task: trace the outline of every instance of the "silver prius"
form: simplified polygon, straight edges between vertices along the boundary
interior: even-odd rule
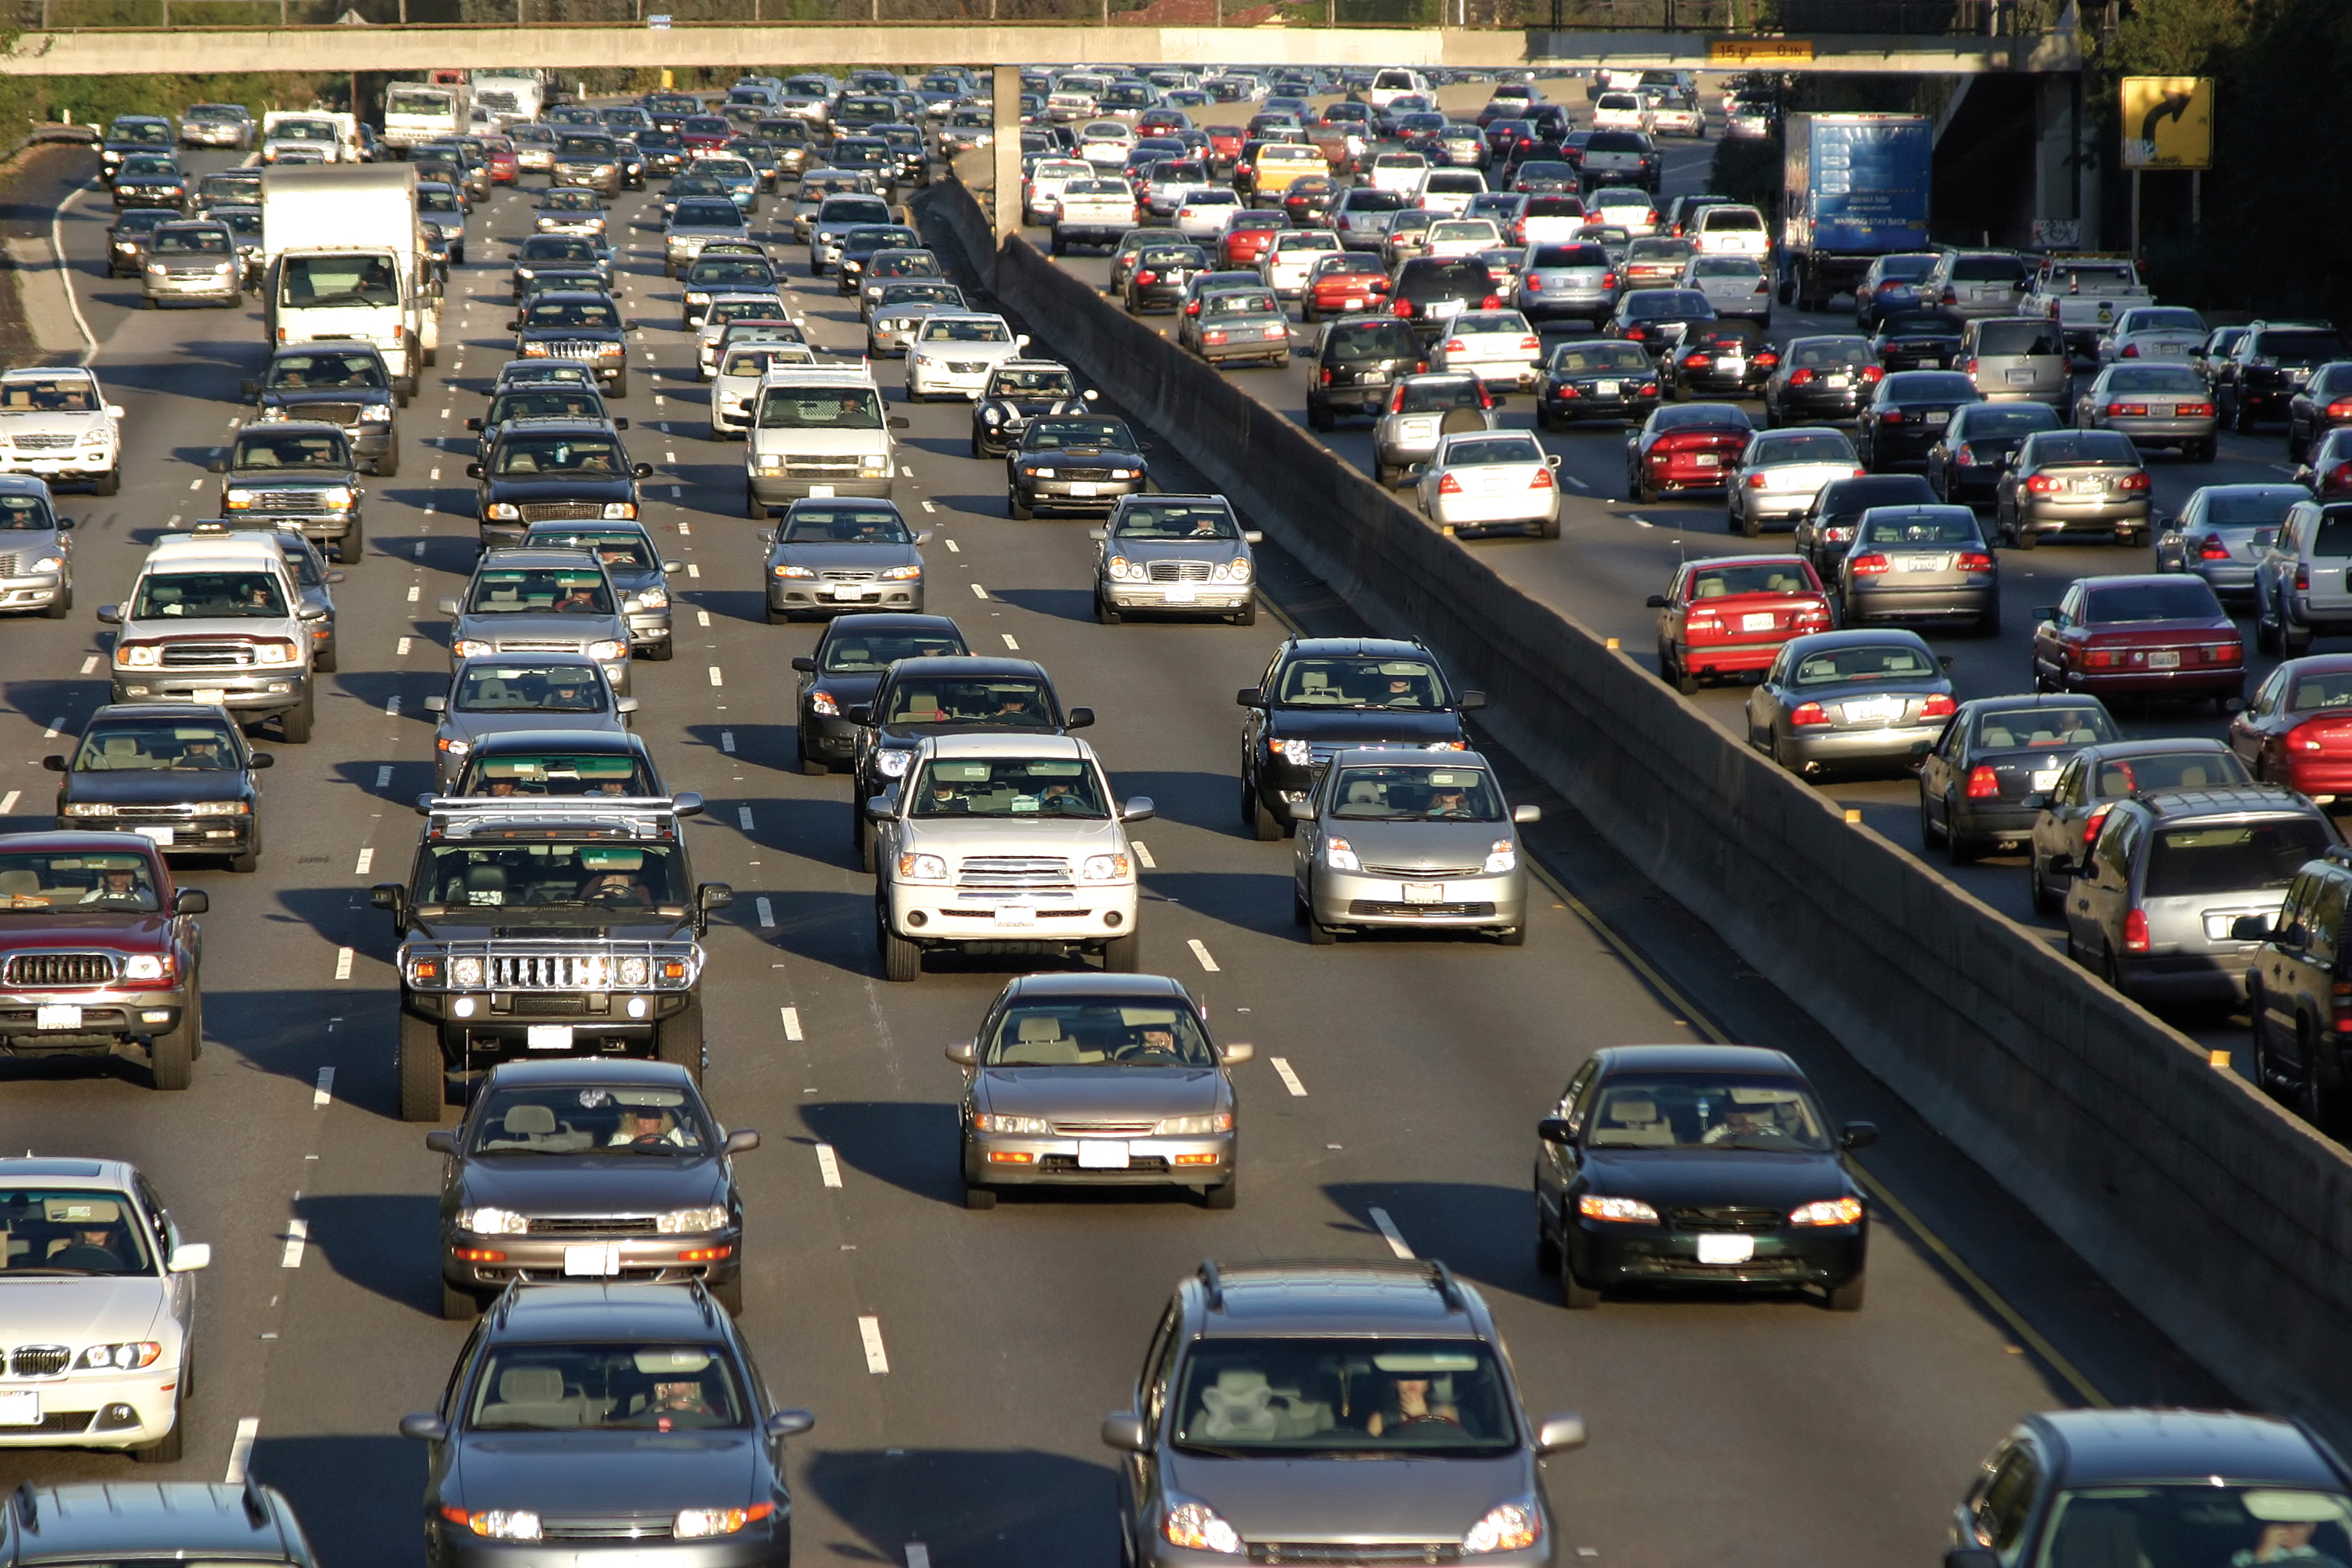
[[[625,731],[638,700],[614,695],[600,661],[577,654],[505,656],[487,655],[466,658],[454,672],[447,693],[425,697],[424,710],[439,716],[436,738],[436,787],[443,794],[452,793],[474,749],[487,735],[517,731]]]
[[[1825,632],[1796,638],[1785,645],[1748,700],[1747,731],[1749,743],[1791,770],[1812,774],[1826,767],[1888,769],[1911,765],[1926,755],[1957,711],[1953,689],[1943,662],[1915,632],[1874,629]]]
[[[1097,542],[1095,596],[1098,620],[1108,626],[1138,611],[1215,614],[1244,626],[1255,623],[1256,605],[1253,547],[1263,536],[1256,531],[1243,531],[1227,500],[1215,495],[1151,495],[1123,498],[1108,528],[1089,531]]]
[[[946,1055],[968,1071],[961,1108],[961,1167],[968,1208],[992,1208],[1002,1186],[1056,1184],[1191,1187],[1213,1209],[1231,1209],[1236,1197],[1235,1091],[1226,1068],[1252,1058],[1253,1046],[1213,1044],[1198,1004],[1176,980],[1150,975],[1055,973],[1015,978],[992,1005],[976,1039],[950,1045]]]
[[[1449,753],[1442,762],[1381,748],[1339,752],[1319,775],[1307,800],[1296,803],[1295,918],[1316,946],[1334,942],[1340,929],[1454,928],[1494,933],[1506,945],[1520,945],[1525,940],[1526,878],[1515,826],[1539,820],[1539,807],[1506,805],[1497,778],[1475,752]]]

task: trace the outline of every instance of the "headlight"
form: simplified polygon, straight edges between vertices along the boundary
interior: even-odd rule
[[[46,556],[37,559],[31,563],[30,571],[36,574],[55,573],[62,570],[63,563],[62,558],[58,556]]]
[[[1284,739],[1276,742],[1276,748],[1286,762],[1297,766],[1309,766],[1312,761],[1312,748],[1309,741],[1296,739]]]
[[[70,816],[91,817],[113,816],[116,813],[116,806],[108,803],[75,803],[65,805],[64,814]]]
[[[1098,855],[1088,857],[1081,863],[1079,880],[1098,882],[1124,880],[1129,874],[1129,860],[1126,855]]]
[[[812,578],[816,574],[814,569],[788,563],[779,563],[772,568],[772,574],[780,578],[802,579]]]
[[[1139,477],[1139,471],[1123,468],[1114,468],[1109,471],[1109,477],[1114,479],[1129,479]]]
[[[362,422],[389,422],[393,417],[394,410],[390,404],[371,404],[362,406],[358,416]]]
[[[1494,840],[1483,868],[1485,872],[1490,874],[1507,872],[1515,868],[1517,864],[1516,846],[1512,839]]]
[[[912,363],[917,365],[927,366],[939,363],[930,357],[917,352],[912,356]]]
[[[692,1509],[680,1510],[674,1522],[674,1535],[679,1539],[693,1539],[735,1533],[747,1524],[766,1518],[775,1510],[772,1503],[762,1502],[749,1508],[725,1509]]]
[[[258,419],[264,422],[274,422],[284,421],[289,417],[289,412],[282,405],[269,405],[259,411]]]
[[[899,855],[898,861],[898,874],[903,879],[914,881],[946,881],[948,873],[944,858],[939,855],[911,852]]]
[[[670,603],[666,588],[653,587],[646,590],[636,598],[637,608],[647,610],[667,608]]]
[[[244,801],[214,801],[191,803],[184,809],[194,816],[220,816],[248,815],[251,809],[250,803]]]
[[[650,973],[649,961],[643,957],[625,957],[619,961],[617,971],[619,984],[624,987],[635,988],[646,985]]]
[[[1026,469],[1027,476],[1033,479],[1052,479],[1056,477],[1057,470],[1050,467],[1041,467]]]
[[[686,294],[685,299],[688,305],[708,305],[710,297],[707,292],[689,292]]]
[[[486,515],[492,521],[520,521],[520,507],[515,503],[493,502],[488,505]]]
[[[1106,563],[1107,574],[1115,581],[1139,580],[1145,576],[1144,567],[1138,563],[1131,563],[1121,556],[1112,556]]]
[[[603,509],[603,517],[606,520],[634,520],[637,513],[636,503],[625,501],[607,502]]]
[[[975,1113],[972,1119],[974,1130],[988,1132],[1034,1135],[1050,1135],[1054,1130],[1048,1120],[1040,1117]]]
[[[620,659],[627,654],[627,644],[623,641],[609,639],[600,639],[589,644],[585,650],[588,657],[600,660]]]
[[[451,979],[453,985],[462,989],[478,988],[482,984],[484,977],[484,963],[479,957],[460,957],[451,963]]]
[[[470,742],[462,740],[443,738],[436,742],[436,748],[446,753],[455,756],[463,756],[470,752]]]
[[[241,490],[232,489],[225,493],[223,500],[224,510],[247,510],[253,505],[253,497],[248,493]]]
[[[152,261],[147,264],[145,268],[146,272],[152,276],[161,277],[165,276],[167,268],[160,263]]]
[[[882,775],[892,778],[903,777],[912,759],[912,752],[901,750],[890,749],[879,751],[877,755],[877,767]]]
[[[121,972],[122,978],[131,981],[154,981],[167,979],[171,977],[172,964],[167,955],[151,954],[131,954],[124,960]]]
[[[465,1518],[467,1527],[477,1535],[500,1540],[536,1541],[542,1537],[540,1516],[535,1511],[517,1510],[489,1510],[475,1511]]]
[[[1360,870],[1360,861],[1348,840],[1335,837],[1326,840],[1324,848],[1327,862],[1333,869],[1351,871]]]
[[[1531,1549],[1539,1542],[1542,1532],[1541,1514],[1531,1502],[1502,1503],[1492,1510],[1465,1536],[1462,1550],[1465,1555]]]
[[[515,277],[519,279],[530,279],[536,276],[535,269],[528,267],[518,267],[515,270]]]
[[[1003,417],[1003,410],[991,405],[982,410],[982,416],[984,422],[992,425],[1001,423]]]
[[[883,477],[886,471],[886,460],[878,458],[861,458],[859,473],[862,478],[875,478]]]
[[[1155,1131],[1160,1136],[1195,1136],[1229,1131],[1234,1128],[1234,1119],[1231,1110],[1213,1113],[1161,1119],[1157,1124]]]
[[[1244,1550],[1237,1531],[1204,1502],[1171,1500],[1163,1520],[1162,1535],[1171,1545],[1181,1548],[1238,1555]]]
[[[547,357],[550,353],[548,343],[534,341],[525,342],[521,347],[521,357]]]
[[[1647,1203],[1638,1199],[1586,1194],[1579,1198],[1578,1210],[1580,1216],[1609,1222],[1654,1225],[1658,1223],[1655,1210]]]
[[[527,1232],[529,1226],[528,1218],[519,1213],[493,1206],[462,1208],[457,1216],[459,1228],[476,1235],[520,1235]]]
[[[254,644],[256,664],[265,667],[285,667],[299,663],[300,656],[299,647],[291,642],[266,641]]]
[[[459,658],[488,655],[494,651],[492,645],[488,639],[469,638],[459,638],[453,644],[453,653]]]
[[[838,716],[840,710],[836,700],[828,692],[821,689],[811,690],[809,703],[812,711],[822,716]]]
[[[1859,1223],[1864,1215],[1863,1201],[1852,1195],[1831,1200],[1821,1200],[1802,1205],[1790,1212],[1790,1224],[1799,1226],[1846,1226]]]
[[[162,1346],[153,1341],[91,1345],[76,1357],[75,1370],[124,1370],[147,1367],[160,1357]]]
[[[708,1205],[677,1209],[656,1216],[656,1233],[669,1235],[707,1233],[723,1228],[729,1221],[729,1210],[723,1205]]]
[[[878,574],[879,579],[889,581],[907,581],[918,578],[922,574],[922,567],[919,564],[909,564],[887,569]]]

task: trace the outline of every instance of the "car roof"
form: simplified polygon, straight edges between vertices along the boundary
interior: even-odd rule
[[[201,718],[225,721],[224,710],[219,705],[187,702],[150,701],[104,704],[93,710],[85,723],[85,728],[104,720],[194,719]]]
[[[2139,795],[2134,798],[2159,821],[2221,816],[2314,816],[2321,815],[2321,808],[2296,793],[2278,785],[2251,784],[2168,790]]]
[[[1171,977],[1151,974],[1072,972],[1036,973],[1015,978],[1005,987],[1005,996],[1034,1000],[1049,996],[1090,997],[1124,996],[1181,996],[1190,1000],[1190,994],[1180,982]]]
[[[297,1561],[278,1517],[290,1510],[281,1495],[268,1488],[198,1482],[135,1482],[118,1480],[27,1489],[17,1495],[14,1563],[26,1564],[130,1557],[167,1560],[184,1556],[282,1563]]]
[[[942,655],[898,659],[889,667],[892,677],[931,676],[983,679],[1028,676],[1052,684],[1043,666],[1035,661],[980,655],[957,656]]]
[[[1434,661],[1435,655],[1419,641],[1393,639],[1346,637],[1301,637],[1291,639],[1281,650],[1280,658],[1286,662],[1294,658],[1413,658]]]
[[[583,564],[601,568],[601,562],[585,548],[519,547],[491,548],[478,556],[476,574],[487,568],[575,567]]]
[[[25,379],[78,379],[95,382],[94,373],[87,367],[76,366],[34,366],[12,368],[0,373],[0,381]]]
[[[51,499],[48,484],[37,475],[27,474],[0,474],[0,493],[15,493],[36,494]]]
[[[703,1291],[688,1286],[622,1283],[543,1285],[511,1289],[488,1316],[488,1337],[495,1342],[624,1338],[635,1341],[671,1340],[716,1344],[729,1342],[723,1317]]]
[[[1601,1073],[1668,1071],[1764,1074],[1805,1078],[1803,1071],[1788,1054],[1772,1048],[1725,1044],[1669,1044],[1612,1046],[1596,1054]]]
[[[2085,704],[2101,705],[2097,697],[2089,694],[2041,692],[2037,693],[2016,693],[1995,697],[1971,699],[1960,705],[1962,712],[1967,714],[2030,710],[2043,708],[2079,708]]]
[[[1470,1310],[1476,1298],[1434,1260],[1274,1260],[1202,1265],[1197,1288],[1208,1308],[1201,1326],[1204,1336],[1395,1334],[1424,1338],[1486,1339],[1490,1332],[1482,1303]]]
[[[472,755],[478,757],[515,752],[530,753],[551,751],[615,753],[650,758],[643,739],[629,731],[583,728],[492,731],[473,742]]]
[[[1693,572],[1727,566],[1769,565],[1783,565],[1802,563],[1806,557],[1791,552],[1760,553],[1702,557],[1684,563],[1681,570]]]
[[[828,640],[836,637],[863,636],[898,632],[954,632],[961,637],[961,629],[950,616],[905,613],[863,613],[834,617],[824,629],[820,641]]]
[[[1877,626],[1843,629],[1808,634],[1790,640],[1790,647],[1801,647],[1808,652],[1858,647],[1883,647],[1891,644],[1914,647],[1923,651],[1931,651],[1918,633],[1906,628],[1891,626]]]
[[[923,743],[930,748],[932,756],[949,758],[1002,758],[1013,756],[1050,757],[1091,760],[1094,753],[1085,742],[1074,736],[1031,731],[988,731],[980,732],[923,736]]]
[[[115,1189],[129,1187],[135,1173],[130,1163],[115,1160],[27,1156],[0,1159],[0,1184],[31,1182],[68,1188]],[[91,835],[58,834],[55,835],[9,835],[10,847],[21,847],[26,838],[89,838]]]
[[[500,440],[518,434],[544,435],[571,433],[609,436],[616,434],[615,428],[606,420],[575,416],[516,416],[501,422],[499,426]]]
[[[2275,1417],[2241,1413],[2172,1409],[2086,1409],[2037,1414],[2027,1418],[2027,1426],[2043,1438],[2053,1455],[2058,1483],[2073,1487],[2115,1481],[2179,1480],[2191,1483],[2216,1479],[2342,1489],[2347,1479],[2325,1448],[2301,1425]]]
[[[2136,757],[2178,753],[2186,752],[2205,752],[2221,755],[2231,752],[2227,742],[2214,739],[2185,736],[2158,739],[2139,739],[2095,743],[2081,750],[2076,755],[2095,762],[2104,760],[2126,760]],[[2346,657],[2345,665],[2352,668],[2352,657]]]
[[[694,1081],[685,1066],[641,1058],[599,1056],[505,1061],[494,1066],[488,1079],[489,1086],[521,1084],[611,1083],[646,1084],[693,1089]]]
[[[324,432],[342,436],[348,435],[345,427],[331,421],[291,418],[281,420],[250,420],[240,426],[236,433],[240,437],[257,429],[275,434],[289,432],[303,434]]]

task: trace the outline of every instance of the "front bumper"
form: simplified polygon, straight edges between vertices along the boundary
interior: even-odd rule
[[[638,648],[664,646],[669,643],[673,635],[672,614],[668,609],[632,611],[624,617],[633,647]]]
[[[1579,1218],[1568,1226],[1567,1248],[1575,1274],[1587,1284],[1601,1288],[1640,1283],[1714,1287],[1782,1288],[1811,1284],[1832,1289],[1851,1282],[1864,1273],[1867,1247],[1866,1224],[1752,1233],[1753,1256],[1744,1263],[1702,1263],[1697,1257],[1701,1233],[1669,1227],[1584,1221]]]
[[[1526,872],[1523,867],[1506,872],[1456,878],[1433,875],[1429,881],[1409,881],[1394,877],[1334,870],[1318,862],[1311,870],[1309,903],[1314,920],[1320,925],[1369,928],[1506,930],[1523,926],[1526,911]],[[1434,896],[1424,899],[1413,894],[1434,889]]]
[[[969,890],[940,883],[900,883],[893,880],[885,891],[887,919],[895,933],[927,946],[968,946],[1099,943],[1134,932],[1139,893],[1135,882],[1087,884],[1068,891],[1039,891],[1034,898],[1017,899],[994,891]]]
[[[115,671],[111,679],[112,701],[191,701],[220,706],[234,713],[265,716],[299,707],[304,700],[310,679],[309,670],[296,668],[263,674],[231,675],[217,671],[178,672],[167,669]]]
[[[1150,611],[1231,613],[1247,606],[1255,599],[1255,583],[1207,582],[1170,583],[1123,581],[1097,577],[1097,592],[1104,600],[1125,613]]]
[[[113,986],[72,990],[14,991],[0,993],[0,1049],[19,1056],[110,1051],[125,1040],[169,1033],[178,1026],[188,993],[182,984],[145,987]],[[79,1019],[52,1015],[50,1027],[41,1027],[40,1008],[79,1007]]]
[[[534,1542],[494,1542],[450,1525],[435,1515],[427,1522],[427,1560],[432,1568],[572,1568],[605,1562],[628,1568],[787,1568],[792,1560],[790,1514],[781,1511],[732,1535],[696,1541],[663,1540],[648,1546],[643,1539],[617,1542],[562,1539]]]
[[[967,1184],[1021,1185],[1151,1186],[1173,1184],[1219,1186],[1232,1179],[1236,1167],[1235,1136],[1233,1132],[1196,1137],[1145,1137],[1127,1140],[984,1133],[966,1132],[961,1161]],[[1104,1145],[1120,1143],[1126,1163],[1123,1167],[1080,1164],[1082,1150],[1097,1159],[1106,1158]]]
[[[747,480],[751,494],[762,505],[776,507],[788,505],[791,500],[814,497],[845,497],[867,499],[887,499],[891,495],[894,481],[891,478],[830,476],[822,478],[798,477],[788,474],[753,470]]]
[[[655,1047],[655,1024],[683,1012],[693,994],[686,991],[553,993],[457,992],[414,991],[403,985],[403,1011],[439,1026],[444,1058],[454,1063],[481,1058],[646,1054]],[[559,1041],[551,1032],[533,1038],[532,1030],[569,1029],[568,1040]]]
[[[118,448],[111,447],[79,447],[69,450],[59,449],[37,455],[0,447],[0,473],[26,473],[50,477],[82,477],[95,479],[115,471],[120,460]]]
[[[182,1366],[159,1364],[134,1372],[76,1372],[56,1378],[26,1379],[0,1378],[0,1393],[33,1392],[38,1395],[40,1421],[36,1426],[0,1426],[0,1448],[73,1447],[120,1449],[144,1447],[169,1435],[177,1414]]]
[[[142,297],[147,300],[192,300],[236,301],[242,300],[244,269],[241,263],[228,277],[217,274],[163,275],[142,271]]]
[[[805,613],[898,609],[912,611],[923,603],[923,580],[919,579],[839,585],[811,579],[778,579],[772,575],[768,579],[767,604],[772,610]]]
[[[361,525],[362,514],[357,507],[341,512],[280,512],[257,508],[225,510],[221,514],[246,527],[296,530],[313,541],[338,541]]]
[[[680,1283],[696,1279],[720,1283],[740,1275],[742,1238],[740,1228],[699,1235],[621,1236],[582,1234],[480,1236],[444,1224],[442,1255],[443,1279],[450,1285],[490,1293],[520,1278],[557,1281],[583,1276],[571,1274],[567,1263],[581,1256],[574,1248],[607,1251],[604,1258],[585,1259],[590,1278],[637,1283]],[[720,1253],[717,1258],[681,1255]]]
[[[1010,488],[1024,506],[1038,511],[1059,511],[1108,514],[1114,510],[1122,497],[1143,493],[1145,483],[1141,479],[1131,480],[1074,481],[1061,479],[1013,481]],[[1085,493],[1079,493],[1079,485],[1091,486]]]
[[[799,732],[802,748],[806,752],[846,760],[855,757],[860,726],[838,715],[811,714],[803,709],[799,721]]]
[[[906,384],[911,393],[927,396],[955,393],[976,400],[984,389],[993,366],[992,363],[983,363],[974,371],[961,372],[950,369],[943,362],[919,363],[910,355]]]
[[[63,574],[51,573],[0,580],[0,611],[43,607],[56,601],[64,589],[65,580]]]
[[[57,821],[60,831],[115,830],[135,832],[151,838],[166,856],[215,855],[244,852],[254,845],[257,817],[249,812],[238,815],[154,816],[143,815],[136,817],[60,816]]]

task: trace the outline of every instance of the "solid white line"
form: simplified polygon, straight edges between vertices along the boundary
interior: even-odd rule
[[[4,796],[0,796],[0,816],[12,812],[21,795],[21,790],[9,790]]]
[[[1411,1259],[1415,1256],[1392,1220],[1384,1209],[1375,1206],[1368,1209],[1369,1216],[1398,1258]]]
[[[82,192],[76,191],[53,212],[50,231],[53,263],[59,268],[68,297],[70,313],[85,346],[82,358],[84,364],[97,351],[96,340],[82,312],[73,283],[72,273],[67,263],[62,241],[61,224],[66,212],[79,197]]]
[[[314,1090],[313,1108],[325,1108],[332,1102],[332,1090],[336,1069],[331,1066],[320,1068]]]
[[[394,770],[391,764],[383,764],[377,769],[376,788],[386,788],[390,785]]]
[[[94,672],[98,664],[98,657],[94,654],[86,657],[79,668],[79,674],[88,675]]]
[[[245,1479],[247,1468],[257,1434],[259,1421],[257,1415],[238,1419],[234,1436],[228,1466],[225,1477],[225,1485],[240,1486]]]
[[[772,929],[776,925],[771,899],[762,895],[755,900],[755,908],[759,924],[761,929]],[[748,808],[745,808],[745,815],[748,818]]]
[[[340,981],[351,979],[355,950],[348,946],[338,947],[334,978]]]
[[[1019,645],[1013,636],[1009,634],[1001,634],[1008,650],[1019,651]]]
[[[385,716],[395,717],[399,715],[402,699],[400,694],[395,693],[387,700],[384,710]]]
[[[1220,967],[1201,939],[1188,939],[1188,946],[1203,969],[1210,973],[1220,973]]]
[[[824,1186],[839,1190],[843,1185],[839,1166],[835,1150],[830,1144],[817,1143],[815,1149]]]
[[[727,754],[735,754],[737,749],[734,736],[731,731],[722,731],[721,735],[722,751]]]
[[[889,1369],[877,1316],[860,1316],[858,1322],[869,1373],[887,1374]]]
[[[1130,845],[1142,867],[1148,869],[1156,869],[1156,861],[1145,843],[1139,840],[1130,840]]]
[[[976,582],[969,585],[975,597],[983,601],[989,598],[988,593],[982,585]]]
[[[960,546],[956,541],[950,539],[943,541],[949,552],[961,553]]]
[[[803,1041],[804,1037],[797,1008],[789,1006],[780,1008],[782,1023],[788,1041],[798,1042]]]
[[[280,1268],[290,1269],[299,1268],[302,1261],[308,1236],[307,1221],[299,1217],[289,1220]]]
[[[374,849],[372,846],[360,849],[355,865],[354,876],[366,876],[372,869]]]
[[[752,810],[746,805],[738,808],[739,827],[742,830],[748,832],[753,828]]]
[[[1284,1057],[1272,1057],[1270,1062],[1289,1093],[1295,1097],[1306,1097],[1307,1091],[1301,1080]]]
[[[406,603],[418,603],[421,595],[421,585],[412,584],[407,591]]]
[[[723,679],[720,667],[713,666],[709,668],[709,684],[714,688],[723,687]]]
[[[396,657],[405,657],[410,653],[412,645],[412,638],[408,637],[402,637],[396,640]]]

